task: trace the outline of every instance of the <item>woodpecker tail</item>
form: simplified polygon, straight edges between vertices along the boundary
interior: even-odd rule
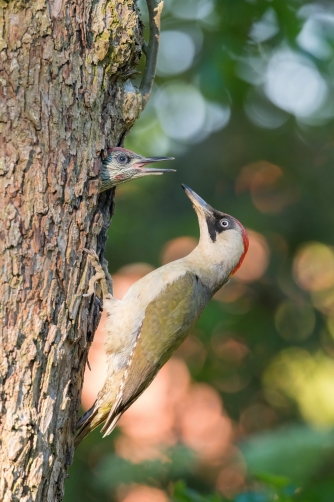
[[[98,405],[97,407],[95,402],[94,405],[83,415],[82,415],[78,421],[77,427],[77,431],[76,436],[74,442],[75,449],[85,437],[92,431],[102,423],[103,423],[106,417],[100,416],[98,412],[99,410]]]

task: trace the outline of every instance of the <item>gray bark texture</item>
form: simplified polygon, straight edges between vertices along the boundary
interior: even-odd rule
[[[135,0],[5,0],[0,0],[0,337],[0,500],[4,502],[57,501],[62,500],[67,467],[73,460],[73,441],[80,401],[80,394],[88,349],[100,317],[99,307],[95,298],[82,298],[93,270],[83,248],[95,249],[102,256],[113,203],[113,190],[99,195],[99,168],[106,148],[121,144],[125,135],[139,115],[148,98],[149,89],[137,90],[128,79],[139,61],[143,41],[141,24]]]

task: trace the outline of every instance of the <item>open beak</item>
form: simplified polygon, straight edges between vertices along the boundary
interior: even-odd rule
[[[182,183],[182,188],[184,189],[186,194],[193,204],[195,210],[198,210],[203,214],[211,215],[212,217],[213,208],[208,204],[198,195],[191,189],[186,185]]]
[[[143,167],[149,164],[150,164],[163,161],[174,160],[174,158],[172,157],[153,157],[147,158],[143,157],[137,160],[132,166],[140,170],[141,172],[149,174],[162,174],[166,172],[175,172],[175,170],[171,169],[153,168],[149,168]]]

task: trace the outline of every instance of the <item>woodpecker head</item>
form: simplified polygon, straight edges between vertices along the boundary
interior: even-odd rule
[[[101,192],[117,185],[131,180],[137,178],[149,175],[159,175],[165,172],[174,172],[176,170],[155,168],[150,168],[144,167],[148,164],[168,160],[174,160],[174,157],[143,157],[131,151],[118,147],[110,148],[107,152],[108,154],[102,165],[101,176],[102,181]]]
[[[200,241],[198,247],[201,256],[209,263],[218,267],[222,264],[227,275],[227,279],[236,272],[241,265],[248,249],[249,241],[246,231],[240,222],[232,216],[214,209],[208,204],[192,190],[184,184],[182,186],[192,203],[197,214],[200,228]]]

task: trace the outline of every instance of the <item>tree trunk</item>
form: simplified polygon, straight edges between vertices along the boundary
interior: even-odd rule
[[[147,97],[125,80],[133,73],[141,55],[142,27],[134,0],[35,0],[31,2],[0,0],[0,265],[0,317],[1,339],[0,369],[1,389],[0,501],[58,501],[62,499],[66,470],[73,458],[73,440],[88,349],[100,317],[97,299],[81,297],[93,272],[83,248],[95,248],[100,255],[103,251],[113,200],[113,190],[99,195],[99,171],[101,159],[107,146],[119,145],[140,113]]]

